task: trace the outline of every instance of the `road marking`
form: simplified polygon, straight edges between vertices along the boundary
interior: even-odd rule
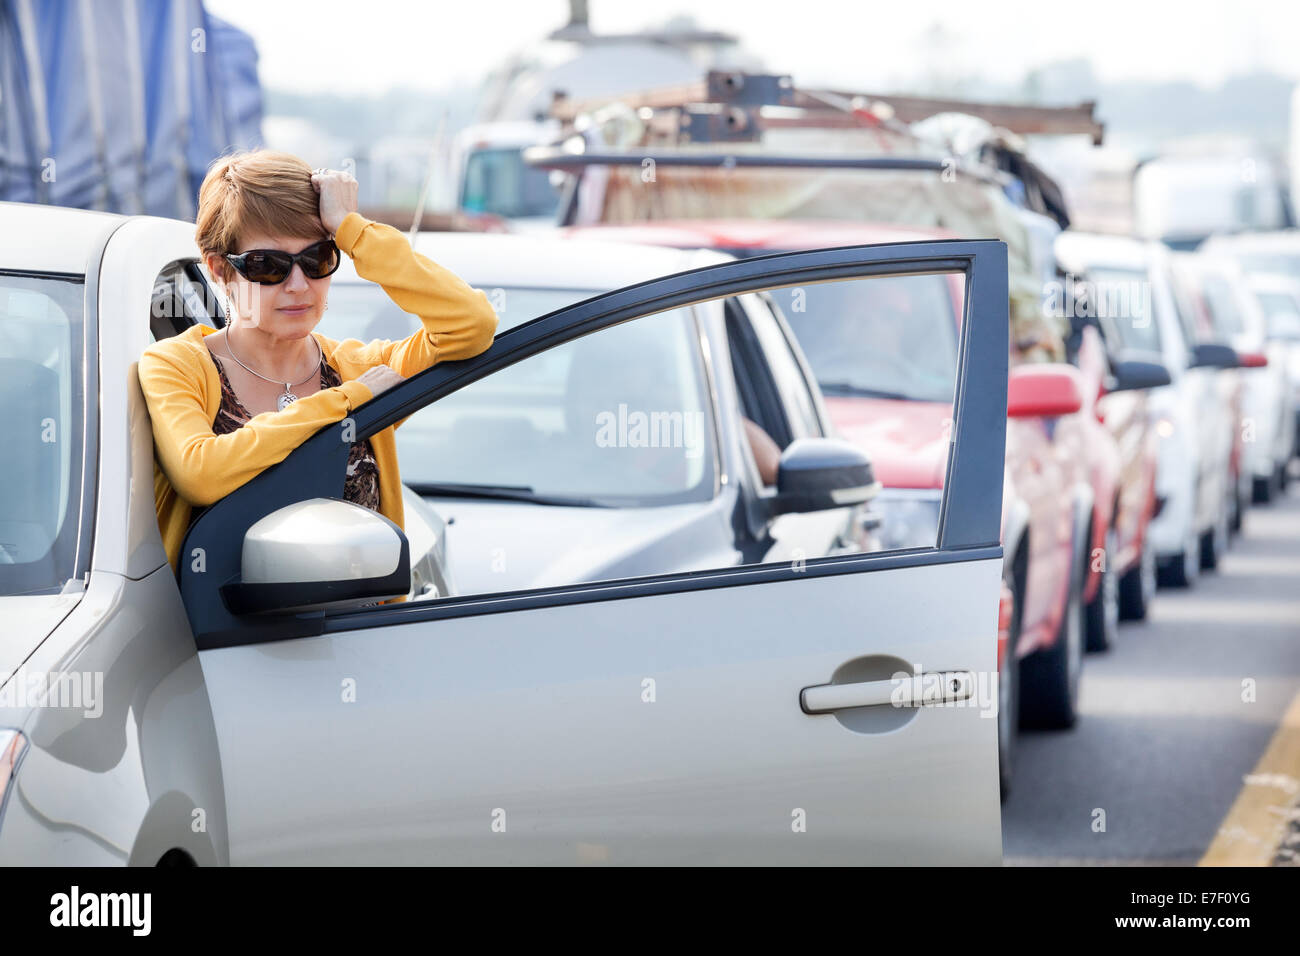
[[[1243,787],[1219,828],[1217,835],[1198,865],[1203,866],[1269,866],[1288,830],[1288,823],[1292,810],[1300,796],[1300,692],[1293,699],[1253,772],[1245,777]]]

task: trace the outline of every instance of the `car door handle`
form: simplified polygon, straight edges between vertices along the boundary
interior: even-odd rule
[[[974,674],[969,671],[923,673],[906,678],[839,684],[823,684],[803,688],[800,695],[800,706],[807,714],[821,714],[843,709],[872,706],[889,705],[897,707],[913,707],[964,700],[974,696]]]

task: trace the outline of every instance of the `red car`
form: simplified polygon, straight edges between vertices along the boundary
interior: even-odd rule
[[[1104,560],[1093,560],[1093,548],[1105,547],[1112,520],[1120,469],[1114,441],[1094,411],[1104,381],[1067,364],[1016,365],[1010,375],[1003,529],[1005,555],[1003,632],[1000,636],[1000,732],[1004,789],[1010,778],[1010,755],[1019,716],[1029,726],[1069,727],[1074,723],[1087,619],[1106,620],[1106,613],[1085,611],[1088,603],[1101,608],[1106,577],[1116,576]],[[877,498],[883,521],[879,534],[885,548],[932,545],[946,463],[952,405],[951,380],[939,366],[956,336],[964,296],[960,277],[932,276],[929,285],[909,284],[909,299],[887,283],[828,283],[806,289],[807,311],[778,300],[818,378],[833,422],[844,437],[866,449],[884,489]],[[687,248],[708,247],[743,256],[832,246],[949,238],[934,231],[845,222],[728,220],[656,222],[642,225],[569,227],[565,233]],[[860,333],[837,336],[832,325],[801,322],[801,314],[839,315],[856,322],[873,311],[905,309],[917,320],[910,352],[880,355],[880,338]],[[901,353],[934,367],[914,369],[906,385],[888,379]],[[825,299],[870,287],[882,301],[835,303]],[[875,377],[868,385],[847,380],[846,359]],[[870,343],[872,348],[848,355],[854,343]],[[1008,659],[1021,662],[1019,668],[1006,668]]]
[[[1108,343],[1095,324],[1087,324],[1079,331],[1071,359],[1085,379],[1084,421],[1097,420],[1106,434],[1105,438],[1094,435],[1085,444],[1094,494],[1093,556],[1085,596],[1089,650],[1104,650],[1112,644],[1119,619],[1143,619],[1156,589],[1156,556],[1147,530],[1156,510],[1156,479],[1158,440],[1149,412],[1146,389],[1168,381],[1167,370],[1149,361],[1124,360],[1121,346]]]

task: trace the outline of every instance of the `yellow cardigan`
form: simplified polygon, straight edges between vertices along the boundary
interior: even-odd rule
[[[342,222],[334,238],[339,248],[353,259],[358,276],[378,283],[400,308],[421,318],[423,329],[400,341],[335,341],[313,332],[325,359],[341,376],[342,385],[307,396],[280,411],[257,414],[236,431],[218,437],[212,429],[221,402],[220,374],[202,338],[215,330],[200,325],[150,346],[139,360],[138,373],[152,422],[155,447],[155,508],[164,545],[174,572],[193,507],[211,505],[286,456],[321,427],[341,420],[373,396],[370,389],[355,379],[371,368],[385,363],[407,378],[441,361],[470,358],[486,350],[493,341],[498,319],[485,293],[412,249],[404,233],[351,212]],[[370,438],[379,471],[380,512],[404,528],[404,513],[393,425]]]

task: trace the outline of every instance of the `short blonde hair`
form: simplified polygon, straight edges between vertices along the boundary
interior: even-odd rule
[[[319,216],[319,196],[311,182],[313,170],[300,158],[288,153],[263,149],[254,149],[224,155],[213,162],[200,188],[195,239],[202,253],[222,255],[237,252],[242,237],[254,233],[308,239],[318,238],[328,234]],[[223,278],[230,278],[230,267],[223,262]]]

